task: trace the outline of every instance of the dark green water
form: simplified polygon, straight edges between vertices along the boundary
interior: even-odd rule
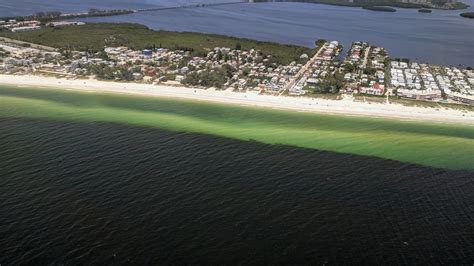
[[[474,237],[472,227],[474,223],[474,172],[441,170],[374,158],[232,140],[208,136],[102,123],[84,124],[39,120],[0,118],[0,251],[0,263],[4,265],[65,263],[70,264],[234,264],[293,263],[336,264],[471,264],[474,259]]]
[[[474,261],[474,172],[468,168],[461,170],[436,168],[357,154],[366,153],[371,149],[353,149],[363,145],[361,136],[371,136],[365,145],[387,149],[389,154],[398,145],[407,145],[408,137],[416,137],[421,151],[415,154],[429,156],[429,149],[423,150],[425,141],[435,138],[443,143],[455,140],[464,145],[429,158],[431,162],[453,155],[466,166],[473,135],[470,127],[462,127],[308,115],[273,111],[260,113],[258,109],[243,109],[185,102],[41,91],[2,89],[0,93],[0,265],[87,264],[101,265],[108,264],[149,265],[172,264],[419,264],[471,265]],[[320,147],[348,149],[352,153],[344,153],[274,144],[296,138]],[[338,147],[330,135],[336,135],[345,144]],[[295,136],[279,135],[281,130],[290,130]],[[207,135],[207,130],[218,130],[216,136]],[[345,135],[351,135],[355,142],[353,147]],[[395,140],[396,145],[386,145],[386,140]],[[257,141],[241,141],[252,136]],[[267,144],[263,136],[271,136]],[[238,139],[236,132],[245,136]]]

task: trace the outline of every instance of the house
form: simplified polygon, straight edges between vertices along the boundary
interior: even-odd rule
[[[318,85],[319,81],[319,79],[314,78],[310,78],[306,80],[306,85],[312,87],[316,87]]]
[[[437,101],[441,99],[442,99],[442,94],[440,90],[426,90],[406,89],[398,89],[397,92],[397,96],[405,98],[420,100]]]
[[[151,69],[147,71],[146,72],[146,76],[152,77],[156,76],[156,72],[157,73],[155,69]]]
[[[306,54],[303,54],[299,57],[302,59],[307,59],[310,57]]]
[[[148,49],[146,49],[142,51],[142,55],[149,57],[151,57],[153,55],[153,51]]]
[[[453,92],[449,94],[448,95],[448,99],[450,99],[456,102],[462,103],[470,105],[474,105],[474,95],[463,94],[459,93]]]
[[[141,80],[143,77],[144,76],[140,73],[134,73],[132,74],[134,79],[137,80]]]
[[[41,28],[40,26],[27,26],[23,27],[19,27],[13,28],[10,30],[13,32],[21,32],[32,31],[37,30]]]
[[[55,22],[51,22],[47,25],[50,26],[55,27],[66,26],[81,25],[85,25],[85,23],[83,22],[67,21],[57,21]]]
[[[379,96],[383,95],[385,91],[382,85],[376,83],[371,87],[361,87],[360,89],[360,93],[374,95],[379,95]]]

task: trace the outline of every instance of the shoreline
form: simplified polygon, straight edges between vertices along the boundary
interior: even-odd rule
[[[397,2],[389,3],[379,2],[381,3],[366,4],[344,3],[334,1],[316,0],[311,1],[297,0],[279,0],[275,1],[261,0],[256,0],[255,3],[270,3],[274,2],[279,3],[302,3],[319,4],[337,6],[347,7],[360,8],[378,6],[386,6],[396,8],[413,9],[426,8],[449,11],[458,10],[465,10],[471,6],[463,2],[459,2],[458,6],[450,7],[430,6],[425,4],[407,3]]]
[[[255,92],[247,92],[243,93],[227,91],[219,91],[211,89],[204,89],[133,83],[102,81],[92,79],[76,80],[60,78],[29,75],[0,75],[0,85],[17,86],[15,87],[47,88],[92,93],[111,93],[116,94],[180,99],[193,100],[226,104],[284,110],[288,110],[333,115],[360,117],[385,118],[397,120],[423,121],[427,122],[474,125],[474,112],[443,108],[413,107],[394,103],[390,104],[355,102],[348,100],[329,100],[317,98],[263,95],[259,95]]]

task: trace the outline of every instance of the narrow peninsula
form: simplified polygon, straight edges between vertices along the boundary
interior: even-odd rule
[[[465,18],[474,19],[474,12],[464,12],[466,13],[461,13],[460,16]]]

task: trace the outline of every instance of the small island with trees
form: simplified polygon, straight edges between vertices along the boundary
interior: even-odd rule
[[[396,12],[396,9],[391,7],[379,6],[364,6],[361,8],[368,10],[374,11],[387,12]]]
[[[474,12],[464,12],[466,13],[461,13],[460,16],[467,18],[474,19]]]
[[[423,13],[432,13],[432,10],[428,9],[419,9],[418,12]]]
[[[130,14],[135,12],[132,10],[124,10],[120,9],[114,10],[107,10],[91,9],[88,12],[72,13],[67,14],[57,11],[38,12],[32,15],[22,16],[8,17],[4,17],[0,18],[0,20],[6,21],[10,20],[23,21],[33,20],[37,20],[44,24],[54,21],[79,18],[94,17],[113,16]]]

